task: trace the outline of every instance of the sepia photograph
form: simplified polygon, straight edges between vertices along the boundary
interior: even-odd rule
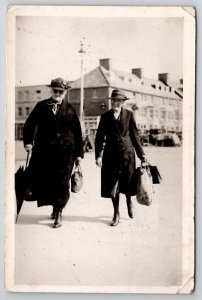
[[[191,294],[194,289],[195,265],[194,199],[195,107],[195,11],[194,7],[94,6],[8,6],[7,15],[6,145],[5,252],[5,286],[8,292],[111,293],[138,293]]]

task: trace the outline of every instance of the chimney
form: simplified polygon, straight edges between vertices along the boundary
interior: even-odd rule
[[[136,75],[137,77],[142,78],[142,68],[135,68],[133,69],[132,70],[132,74]]]
[[[169,79],[169,74],[167,73],[161,73],[159,74],[158,75],[158,80],[163,82],[163,83],[167,84]]]
[[[106,59],[102,59],[98,60],[100,61],[100,66],[104,67],[105,69],[110,70],[111,68],[111,59],[107,58]]]

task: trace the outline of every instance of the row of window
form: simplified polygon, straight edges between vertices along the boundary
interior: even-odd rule
[[[173,112],[171,112],[163,110],[154,110],[152,109],[148,110],[144,108],[145,109],[142,109],[137,112],[137,116],[146,117],[148,116],[151,119],[155,118],[159,118],[159,117],[164,120],[166,119],[171,120],[182,120],[182,113],[180,114],[179,110],[177,110]]]
[[[18,100],[25,99],[27,101],[31,100],[30,99],[30,94],[31,94],[29,90],[26,90],[22,91],[18,91]],[[41,100],[41,90],[37,90],[35,91],[36,97],[34,97],[38,100]],[[33,93],[32,96],[33,98]]]
[[[158,125],[154,125],[150,124],[149,126],[147,125],[141,124],[137,124],[138,129],[159,129],[159,126]],[[181,128],[178,126],[175,127],[171,126],[166,126],[162,125],[161,128],[163,130],[165,130],[170,131],[168,130],[174,131],[174,130],[178,131],[182,129],[183,128]]]
[[[24,115],[25,112],[26,117],[27,116],[30,114],[30,107],[25,107],[25,109],[24,107],[25,111],[23,114],[23,107],[18,107],[17,110],[17,114],[19,117]]]
[[[135,96],[136,100],[139,100],[139,105],[141,104],[145,104],[157,106],[167,105],[168,106],[174,106],[179,107],[180,101],[180,100],[165,98],[143,94],[136,93]]]
[[[144,85],[151,87],[149,86],[151,86],[155,89],[157,89],[167,91],[172,92],[172,87],[170,86],[165,86],[154,84],[150,85],[150,84],[143,81],[141,81],[141,85],[145,86]],[[132,78],[129,77],[127,78],[122,75],[121,75],[117,77],[120,77],[118,78],[124,81],[128,80],[129,83],[132,83],[133,82]],[[138,84],[136,80],[134,83],[137,84]]]

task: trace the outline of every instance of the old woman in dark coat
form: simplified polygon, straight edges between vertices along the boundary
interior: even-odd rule
[[[51,218],[55,220],[53,227],[57,228],[62,225],[62,210],[65,206],[70,196],[69,187],[69,183],[74,164],[78,164],[83,156],[83,146],[81,128],[79,120],[74,108],[64,99],[68,88],[67,84],[62,78],[58,78],[51,81],[50,89],[52,97],[39,102],[36,105],[25,122],[23,135],[24,145],[27,152],[32,150],[32,154],[28,170],[30,175],[30,182],[32,190],[32,197],[37,200],[38,206],[53,205],[53,211]]]
[[[96,136],[95,145],[96,164],[101,168],[101,196],[112,199],[114,214],[111,225],[114,226],[118,225],[120,217],[119,210],[119,193],[124,193],[126,196],[129,218],[133,218],[134,216],[131,196],[135,194],[134,181],[134,172],[136,167],[135,156],[135,150],[137,155],[142,161],[147,161],[139,138],[133,113],[131,111],[127,110],[122,107],[126,99],[128,99],[121,90],[113,90],[111,98],[111,103],[112,109],[101,115],[101,117]]]

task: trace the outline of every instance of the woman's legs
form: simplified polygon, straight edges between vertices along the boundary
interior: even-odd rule
[[[126,194],[126,199],[128,211],[128,214],[130,218],[134,218],[133,204],[131,198],[131,196],[127,195]]]
[[[112,200],[114,211],[114,215],[112,221],[111,226],[115,226],[118,225],[120,217],[119,210],[119,194],[114,198],[112,198]]]
[[[55,221],[53,225],[54,228],[57,228],[62,226],[62,208],[55,208]]]
[[[51,214],[50,219],[55,219],[56,215],[56,207],[57,206],[53,205],[53,209]]]

